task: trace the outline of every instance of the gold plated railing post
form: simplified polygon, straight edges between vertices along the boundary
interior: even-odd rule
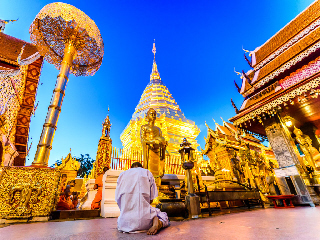
[[[72,44],[72,41],[66,44],[63,60],[61,64],[60,72],[57,78],[56,86],[55,87],[45,122],[37,148],[37,150],[34,161],[33,161],[32,165],[41,166],[47,166],[51,148],[52,150],[52,143],[58,120],[60,113],[63,100],[65,93],[66,86],[68,81],[69,71],[72,65],[72,62],[76,54],[76,50]]]

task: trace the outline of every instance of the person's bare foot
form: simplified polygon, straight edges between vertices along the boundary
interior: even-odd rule
[[[148,230],[147,234],[150,235],[155,235],[162,227],[162,223],[159,219],[158,217],[154,217],[153,219],[153,223],[152,227]]]

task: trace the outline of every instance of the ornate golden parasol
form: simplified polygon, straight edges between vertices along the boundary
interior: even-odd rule
[[[53,139],[62,105],[66,85],[68,81],[69,71],[76,76],[83,76],[94,75],[101,65],[104,53],[104,47],[102,38],[99,30],[93,20],[88,17],[85,13],[71,5],[63,3],[52,3],[45,6],[38,14],[31,25],[29,30],[31,40],[37,47],[39,52],[50,63],[60,70],[49,108],[36,153],[35,158],[32,165],[47,166]]]

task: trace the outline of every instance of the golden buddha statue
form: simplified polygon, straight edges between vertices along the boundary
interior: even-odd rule
[[[305,165],[311,166],[314,170],[315,170],[317,166],[315,165],[320,165],[318,162],[320,161],[320,154],[318,150],[312,146],[312,141],[308,135],[303,134],[301,130],[295,127],[293,132],[295,135],[296,142],[299,143],[301,151],[304,153],[305,157]]]
[[[160,128],[154,125],[156,118],[156,111],[152,108],[150,108],[147,113],[146,118],[147,124],[141,126],[140,134],[143,152],[143,167],[149,170],[153,175],[155,179],[158,188],[161,184],[161,178],[164,174],[164,163],[167,143],[163,136],[162,138],[162,133]]]

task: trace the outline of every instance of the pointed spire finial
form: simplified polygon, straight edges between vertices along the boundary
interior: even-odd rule
[[[108,108],[108,113],[103,123],[102,124],[102,137],[106,137],[110,138],[110,133],[111,125],[112,125],[110,121],[109,112],[109,105]]]
[[[231,102],[233,107],[234,107],[236,114],[240,113],[239,112],[239,111],[232,99],[231,97]]]
[[[13,20],[4,20],[0,19],[0,32],[4,32],[4,31],[6,24],[10,23],[8,22],[13,22],[18,20],[19,19]]]
[[[236,87],[238,92],[240,93],[241,92],[241,88],[237,85],[236,81],[234,79],[234,83]]]
[[[156,49],[155,44],[155,38],[154,40],[152,52],[154,53],[154,62],[155,60]]]
[[[243,48],[243,47],[242,45],[242,49],[245,53],[249,53],[249,56],[251,56],[253,52],[254,51],[250,51]]]
[[[157,79],[161,80],[157,67],[157,65],[155,59],[156,50],[155,43],[155,38],[154,40],[153,47],[152,51],[154,55],[153,65],[152,70],[152,72],[150,76],[150,82],[151,80],[155,80]]]
[[[243,77],[242,73],[236,71],[234,66],[234,72],[238,75],[239,75],[242,80],[243,78]]]

